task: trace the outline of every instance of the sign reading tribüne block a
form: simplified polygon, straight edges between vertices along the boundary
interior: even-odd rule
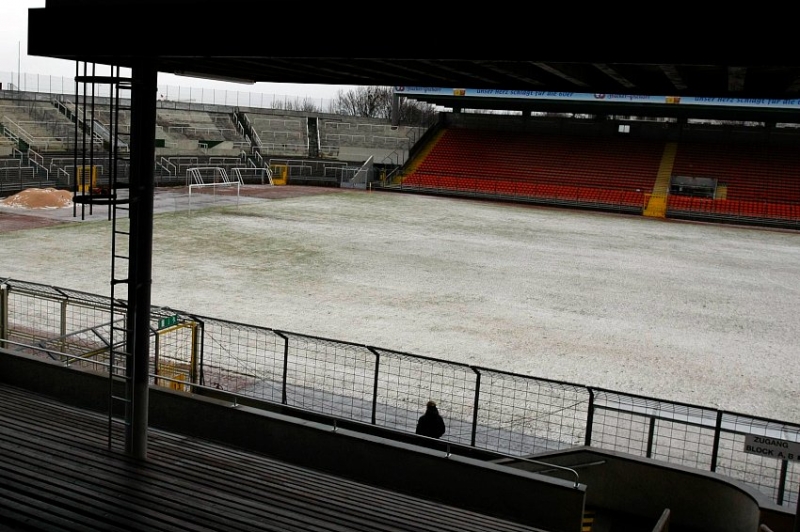
[[[787,460],[800,461],[800,443],[765,436],[751,435],[746,435],[744,450],[747,453],[783,460]]]

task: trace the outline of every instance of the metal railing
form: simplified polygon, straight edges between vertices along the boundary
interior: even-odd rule
[[[160,84],[157,88],[159,101],[175,101],[228,106],[286,110],[306,108],[309,104],[325,113],[332,108],[335,100],[327,98],[312,98],[295,96],[198,87]],[[76,84],[73,77],[67,77],[28,73],[0,72],[0,85],[12,91],[43,93],[55,95],[71,96],[76,93]],[[97,89],[96,97],[110,97],[111,87],[99,85]]]
[[[443,441],[530,460],[540,453],[586,446],[634,455],[694,469],[715,472],[751,486],[781,506],[795,508],[800,482],[800,462],[747,452],[746,439],[755,435],[800,443],[800,425],[716,409],[447,361],[384,348],[306,335],[193,314],[164,307],[151,308],[152,329],[159,333],[157,346],[160,374],[167,378],[179,371],[186,387],[202,386],[261,401],[272,402],[340,418],[413,433],[422,405],[434,397],[448,423]],[[110,298],[61,288],[8,279],[0,284],[0,343],[23,342],[51,348],[82,331],[101,331],[109,321]],[[89,353],[106,345],[101,334],[81,334],[80,353]],[[166,319],[174,327],[160,328],[160,320]]]

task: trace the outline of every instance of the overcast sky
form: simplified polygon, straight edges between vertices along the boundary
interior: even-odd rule
[[[50,58],[27,55],[28,8],[45,7],[46,0],[0,0],[0,73],[13,73],[15,77],[20,72],[27,75],[33,74],[73,78],[75,71],[75,62]],[[354,88],[353,86],[268,83],[259,83],[255,85],[236,84],[174,76],[170,74],[159,74],[158,85],[165,85],[187,87],[201,87],[213,89],[225,89],[233,91],[248,92],[315,98],[334,99],[339,91]]]

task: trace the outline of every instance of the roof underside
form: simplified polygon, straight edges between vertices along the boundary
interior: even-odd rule
[[[479,17],[479,22],[445,24],[429,19],[414,21],[414,28],[396,30],[376,26],[375,15],[346,7],[328,12],[303,14],[303,18],[278,19],[275,10],[252,0],[205,1],[173,0],[48,0],[45,8],[29,9],[28,51],[34,55],[125,67],[153,61],[159,72],[260,82],[376,86],[412,86],[671,96],[789,99],[800,98],[800,55],[788,62],[777,59],[783,43],[771,37],[767,51],[763,39],[744,35],[726,41],[724,47],[692,42],[675,43],[654,35],[651,27],[624,31],[625,38],[614,40],[619,31],[607,29],[600,20],[590,29],[578,32],[566,26],[562,34],[529,29],[522,38],[513,37],[515,21],[507,12],[504,26]],[[707,30],[702,37],[714,40]]]

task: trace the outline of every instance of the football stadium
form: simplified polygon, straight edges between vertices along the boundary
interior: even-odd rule
[[[262,57],[246,38],[199,54],[184,39],[166,39],[156,54],[139,55],[124,37],[135,28],[123,23],[114,45],[100,46],[88,36],[56,37],[65,19],[104,25],[109,15],[89,1],[60,0],[30,11],[30,49],[39,55],[76,60],[76,77],[43,91],[4,82],[0,104],[0,530],[537,531],[541,532],[702,531],[797,532],[800,442],[796,362],[800,261],[800,98],[781,84],[795,68],[750,66],[754,82],[737,86],[727,62],[660,64],[671,85],[656,81],[650,63],[557,61],[473,59],[467,48],[458,59],[364,57],[356,38],[331,57]],[[395,107],[408,100],[436,107],[434,119],[409,122],[276,107],[244,97],[245,105],[158,96],[155,73],[179,69],[214,78],[392,85]],[[447,427],[438,439],[414,431],[428,401],[435,401]],[[161,17],[203,25],[209,14],[176,1],[160,3]],[[696,73],[717,67],[730,77],[724,87]]]

